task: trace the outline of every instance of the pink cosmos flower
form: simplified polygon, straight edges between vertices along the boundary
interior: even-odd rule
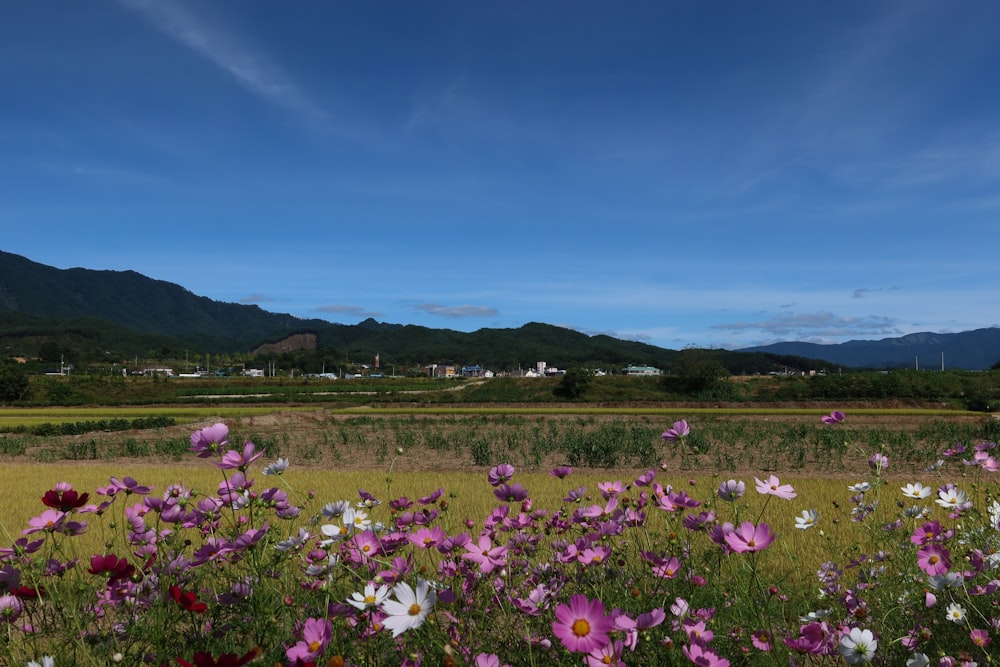
[[[428,548],[435,547],[442,543],[447,536],[444,530],[438,526],[431,528],[425,527],[420,528],[407,536],[409,541],[415,546],[419,548]]]
[[[101,495],[114,495],[122,490],[127,494],[134,493],[140,495],[144,495],[149,494],[154,487],[139,484],[134,478],[126,476],[121,480],[115,477],[110,477],[110,487],[104,487],[107,492]]]
[[[228,444],[227,438],[228,434],[228,427],[222,423],[218,423],[194,432],[190,437],[190,451],[196,454],[201,458],[207,458],[218,452],[219,448]]]
[[[922,547],[917,554],[917,561],[918,567],[930,576],[947,574],[951,566],[950,553],[947,549],[936,543],[930,543]]]
[[[332,631],[332,623],[326,619],[309,618],[305,621],[302,631],[302,639],[294,645],[286,650],[286,657],[294,664],[298,661],[306,662],[315,660],[325,649],[331,639]]]
[[[734,479],[731,479],[720,483],[716,494],[723,500],[731,502],[737,500],[743,496],[745,492],[745,483]]]
[[[577,556],[578,561],[583,564],[598,564],[607,560],[612,554],[611,548],[605,545],[598,545],[583,549]]]
[[[475,544],[470,542],[464,546],[468,552],[461,555],[462,558],[474,562],[478,564],[481,572],[486,573],[492,572],[497,566],[501,567],[506,564],[507,546],[493,546],[491,539],[488,533],[480,536]]]
[[[669,442],[676,442],[681,440],[690,434],[690,428],[686,420],[675,421],[671,428],[662,433],[662,439]]]
[[[784,499],[792,499],[798,496],[790,484],[781,485],[779,479],[774,475],[770,475],[767,480],[763,481],[755,477],[756,489],[761,495],[772,495]]]
[[[756,526],[751,522],[747,521],[742,523],[731,532],[726,534],[724,538],[730,549],[737,553],[754,552],[762,550],[775,541],[775,535],[771,532],[768,524],[762,523]]]
[[[62,527],[66,519],[67,513],[53,509],[48,509],[40,515],[29,520],[29,528],[24,529],[21,534],[26,535],[42,531],[58,532]]]
[[[605,615],[605,607],[599,599],[589,600],[585,595],[577,594],[571,597],[568,604],[560,604],[555,611],[556,620],[552,622],[552,632],[570,652],[589,653],[607,646],[610,642],[609,633],[613,628],[613,619]]]
[[[992,641],[987,630],[981,629],[975,629],[970,632],[970,638],[975,645],[981,648],[984,648],[989,645]]]
[[[22,614],[24,608],[23,604],[16,595],[5,594],[0,597],[0,621],[11,624]]]
[[[496,487],[509,481],[515,473],[515,467],[509,464],[501,464],[492,468],[488,474],[488,481],[492,486]]]
[[[495,654],[481,653],[475,656],[474,663],[474,667],[510,667],[510,665],[505,663],[505,664],[501,666],[500,658]]]
[[[220,461],[215,464],[218,468],[226,470],[231,469],[238,469],[242,471],[246,470],[250,463],[262,457],[264,452],[256,452],[254,442],[248,441],[244,444],[242,452],[231,450],[226,451],[222,456]]]
[[[626,667],[626,663],[620,659],[623,654],[624,648],[622,641],[616,640],[603,647],[592,651],[586,656],[587,667],[604,667],[609,665],[615,667]]]
[[[682,646],[682,650],[684,654],[691,662],[700,667],[729,667],[730,664],[728,660],[719,656],[702,644],[696,643]]]
[[[551,470],[549,474],[558,478],[562,479],[568,476],[573,473],[573,468],[568,466],[557,466]]]
[[[822,423],[829,425],[832,425],[840,423],[844,421],[846,416],[843,412],[838,410],[834,410],[833,412],[828,415],[823,416],[821,419]]]

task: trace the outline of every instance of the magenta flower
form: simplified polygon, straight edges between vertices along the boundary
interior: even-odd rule
[[[730,479],[719,484],[717,494],[720,499],[732,502],[742,497],[745,492],[745,483],[734,479]]]
[[[951,566],[950,553],[947,549],[936,543],[931,543],[922,547],[917,554],[917,561],[918,567],[930,576],[947,574]]]
[[[832,425],[840,423],[844,421],[846,415],[841,411],[835,410],[828,415],[823,416],[821,419],[822,423]]]
[[[53,509],[48,509],[38,516],[30,519],[28,523],[30,526],[22,531],[22,535],[26,535],[41,531],[58,532],[62,527],[66,519],[67,513]]]
[[[603,667],[609,665],[615,667],[626,667],[626,663],[620,659],[624,651],[624,647],[621,641],[616,640],[603,647],[592,651],[586,656],[587,667]]]
[[[481,572],[486,573],[492,572],[497,567],[502,567],[506,564],[507,552],[507,546],[494,546],[488,532],[479,537],[476,543],[469,542],[465,545],[466,553],[462,554],[462,558],[478,564]]]
[[[110,477],[110,487],[105,487],[108,492],[103,495],[114,495],[122,490],[127,494],[133,494],[144,495],[149,494],[154,487],[139,484],[134,478],[126,476],[121,480],[115,477]]]
[[[729,667],[730,664],[728,660],[719,656],[704,645],[700,643],[692,643],[682,647],[683,654],[692,662],[700,667]]]
[[[248,440],[244,445],[242,452],[238,452],[235,450],[229,450],[224,453],[219,461],[215,465],[221,469],[238,469],[242,471],[246,470],[249,464],[263,456],[263,452],[256,452],[254,443]]]
[[[500,658],[495,654],[480,653],[474,657],[474,667],[510,667],[510,664],[505,663],[501,666]]]
[[[24,608],[23,604],[16,595],[5,594],[0,597],[0,621],[10,624],[14,622],[22,613]]]
[[[428,548],[435,547],[442,543],[447,536],[446,532],[441,527],[437,526],[431,528],[424,526],[412,533],[408,534],[408,540],[415,546],[419,548]]]
[[[756,490],[763,495],[772,495],[784,499],[794,499],[797,495],[792,486],[788,484],[781,485],[779,479],[774,475],[770,475],[767,480],[763,481],[755,477],[756,485]]]
[[[190,437],[190,451],[196,454],[201,458],[207,458],[218,452],[219,448],[227,445],[228,427],[221,422],[192,433]]]
[[[742,523],[731,532],[725,534],[724,538],[729,548],[736,553],[756,552],[764,549],[775,541],[775,535],[771,532],[768,524],[762,523],[756,526],[751,522],[747,521]]]
[[[585,595],[577,594],[571,597],[568,604],[560,604],[555,611],[556,620],[552,622],[552,632],[570,652],[588,653],[604,648],[610,643],[609,633],[613,628],[613,619],[605,615],[605,607],[599,599],[589,600]]]
[[[992,641],[987,630],[981,629],[975,629],[970,632],[970,638],[975,645],[981,648],[984,648],[989,645]]]
[[[690,429],[686,420],[681,420],[674,422],[673,427],[665,431],[661,436],[663,440],[671,442],[676,442],[681,440],[690,434]]]
[[[868,463],[869,467],[877,473],[879,473],[887,469],[889,465],[888,457],[880,453],[876,453],[869,456]]]
[[[494,489],[494,496],[499,500],[507,502],[518,502],[522,501],[528,497],[528,491],[519,483],[512,484],[502,483]]]
[[[286,657],[294,663],[299,660],[303,662],[314,661],[325,649],[331,639],[332,631],[332,623],[326,619],[309,618],[304,622],[302,633],[302,639],[294,645],[286,650]]]
[[[559,466],[552,469],[549,474],[558,478],[562,479],[568,476],[573,473],[573,468],[568,466]]]
[[[495,487],[509,481],[513,476],[515,472],[514,466],[507,464],[501,464],[494,467],[488,472],[488,482]]]

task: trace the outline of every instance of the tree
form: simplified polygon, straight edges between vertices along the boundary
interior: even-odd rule
[[[668,388],[684,392],[699,392],[709,389],[726,377],[729,373],[717,360],[710,350],[695,348],[681,350],[671,366],[671,374],[665,378],[665,383]]]
[[[593,373],[587,368],[574,367],[567,370],[556,387],[553,389],[553,393],[557,396],[569,399],[575,399],[579,398],[586,392],[589,387],[593,377]]]
[[[17,364],[5,363],[0,363],[0,401],[5,402],[11,402],[20,400],[27,396],[29,385],[29,381],[27,373]]]

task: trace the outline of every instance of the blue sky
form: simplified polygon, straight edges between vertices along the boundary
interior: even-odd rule
[[[998,326],[1000,225],[1000,3],[983,1],[709,2],[378,2],[223,0],[15,1],[5,5],[0,40],[0,248],[52,266],[136,271],[217,300],[256,304],[267,310],[349,324],[366,319],[468,331],[537,321],[664,346],[742,347],[784,340],[835,342]]]

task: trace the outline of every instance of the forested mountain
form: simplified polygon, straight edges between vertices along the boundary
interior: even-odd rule
[[[637,342],[619,340],[606,336],[588,336],[572,330],[535,322],[516,329],[483,329],[471,333],[409,325],[382,323],[370,319],[353,326],[268,312],[254,305],[223,303],[196,295],[178,285],[149,278],[133,271],[102,271],[79,268],[56,269],[10,253],[0,252],[0,338],[11,353],[34,353],[43,339],[55,339],[84,351],[86,356],[105,355],[130,358],[134,355],[170,356],[186,350],[208,353],[236,352],[249,353],[264,343],[274,343],[303,332],[315,334],[316,345],[348,358],[369,360],[376,352],[388,363],[476,363],[496,368],[514,368],[545,361],[565,367],[571,365],[642,364],[666,366],[677,352]]]
[[[992,327],[957,333],[915,333],[896,338],[887,338],[879,340],[856,340],[838,344],[818,344],[799,342],[783,342],[764,346],[741,349],[740,352],[760,352],[795,355],[826,360],[832,363],[845,366],[883,369],[892,368],[955,369],[983,370],[989,368],[1000,359],[1000,328]]]
[[[317,347],[345,359],[368,360],[377,352],[384,362],[399,365],[430,363],[478,364],[495,369],[514,369],[545,361],[563,368],[579,365],[619,368],[632,363],[668,369],[681,352],[605,336],[589,336],[573,330],[534,322],[515,329],[482,329],[470,333],[368,320],[351,326],[269,312],[253,305],[220,302],[197,295],[176,284],[152,279],[133,271],[104,271],[81,268],[60,269],[37,263],[18,255],[0,251],[0,343],[7,356],[36,356],[44,343],[73,347],[85,357],[130,358],[137,355],[166,358],[191,352],[250,354],[264,343],[275,343],[296,334],[312,333]],[[854,341],[838,345],[783,343],[734,351],[713,349],[710,356],[730,372],[740,374],[765,373],[772,370],[816,370],[834,365],[875,368],[914,366],[939,368],[942,352],[946,368],[987,369],[1000,358],[1000,327],[953,334],[918,334],[877,341]]]

